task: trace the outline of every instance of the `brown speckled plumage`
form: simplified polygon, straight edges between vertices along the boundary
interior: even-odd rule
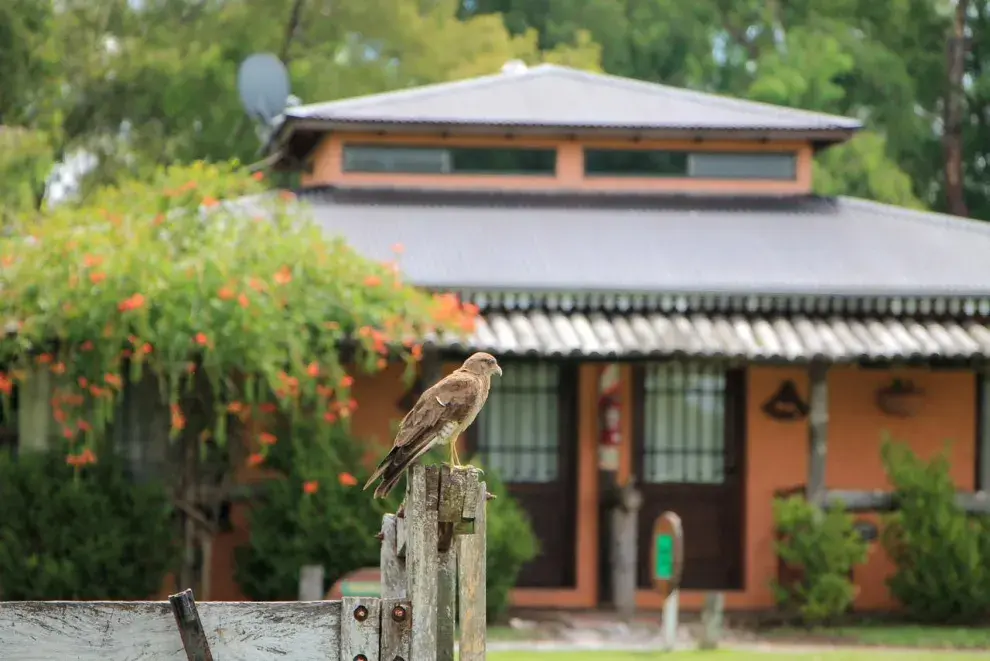
[[[386,497],[409,466],[434,446],[452,444],[457,437],[472,424],[488,398],[492,374],[502,375],[502,371],[495,358],[488,353],[478,352],[468,358],[461,367],[423,392],[417,402],[402,420],[392,448],[365,485],[365,490],[377,480],[381,480],[373,495],[378,498]],[[452,446],[452,463],[456,463],[456,454]]]

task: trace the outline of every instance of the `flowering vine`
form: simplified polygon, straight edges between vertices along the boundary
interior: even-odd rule
[[[130,182],[100,191],[84,204],[61,206],[19,219],[11,236],[0,241],[0,321],[8,323],[8,333],[0,339],[0,395],[8,397],[16,386],[40,370],[49,372],[54,384],[50,403],[71,464],[79,468],[98,459],[100,445],[125,386],[149,373],[157,379],[169,406],[172,435],[189,432],[190,415],[183,407],[183,396],[199,378],[210,384],[210,428],[191,430],[203,437],[226,442],[228,418],[239,419],[250,432],[248,465],[262,464],[270,448],[280,442],[272,422],[277,415],[302,416],[324,426],[345,422],[359,406],[351,394],[354,368],[375,373],[398,359],[410,365],[423,355],[418,340],[430,332],[471,333],[478,310],[450,295],[433,296],[403,283],[399,263],[402,247],[394,246],[395,260],[384,264],[365,259],[310,221],[292,194],[266,191],[262,177],[246,175],[234,166],[197,164],[163,170],[150,182]]]

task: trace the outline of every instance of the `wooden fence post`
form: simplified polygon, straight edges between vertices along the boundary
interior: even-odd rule
[[[628,620],[635,614],[638,564],[638,545],[639,535],[638,526],[639,512],[642,502],[642,496],[633,483],[633,480],[621,489],[619,501],[611,512],[612,523],[611,527],[613,559],[612,566],[612,597],[613,603],[621,617]]]
[[[459,610],[461,627],[460,658],[464,661],[485,661],[485,484],[479,480],[480,471],[469,467],[461,469],[415,466],[410,469],[404,517],[385,516],[382,530],[382,598],[399,595],[398,586],[406,584],[413,620],[410,649],[411,661],[454,661],[455,629]]]
[[[485,482],[478,482],[472,499],[467,492],[464,503],[464,520],[473,520],[473,533],[459,538],[458,560],[459,582],[460,656],[460,661],[486,661],[486,605],[487,601],[486,584],[487,545],[486,524],[487,495]]]
[[[709,650],[717,648],[721,635],[724,605],[724,596],[722,592],[708,592],[705,596],[702,614],[702,633],[698,649]]]
[[[324,568],[320,565],[304,565],[300,571],[299,586],[298,597],[299,601],[318,601],[323,600],[325,594],[324,589]]]
[[[407,593],[412,603],[412,615],[413,619],[411,653],[413,661],[437,661],[438,535],[439,472],[437,466],[414,466],[408,471],[405,516],[406,538]]]

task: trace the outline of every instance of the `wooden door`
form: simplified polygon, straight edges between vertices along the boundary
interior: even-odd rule
[[[522,569],[516,586],[550,588],[573,587],[575,583],[576,479],[576,427],[577,365],[557,362],[502,362],[503,377],[494,377],[488,402],[469,432],[467,440],[470,453],[477,456],[485,470],[495,472],[529,517],[540,546],[539,555]]]
[[[639,585],[645,588],[651,585],[649,557],[653,522],[664,510],[674,511],[682,519],[685,541],[685,560],[682,588],[704,590],[743,588],[743,554],[745,487],[745,373],[741,370],[728,370],[714,363],[691,363],[669,362],[648,364],[636,369],[635,436],[637,479],[644,496],[639,525]]]

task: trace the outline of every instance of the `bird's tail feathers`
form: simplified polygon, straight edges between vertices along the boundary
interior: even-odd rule
[[[369,478],[363,488],[363,490],[367,490],[370,486],[382,476],[387,469],[397,451],[402,448],[393,447],[387,455],[381,461],[374,472]]]
[[[425,443],[418,447],[402,446],[392,450],[383,462],[388,461],[387,465],[383,465],[380,471],[375,472],[381,475],[382,482],[376,489],[373,495],[377,498],[385,498],[396,485],[407,468],[429,450],[432,444]]]

